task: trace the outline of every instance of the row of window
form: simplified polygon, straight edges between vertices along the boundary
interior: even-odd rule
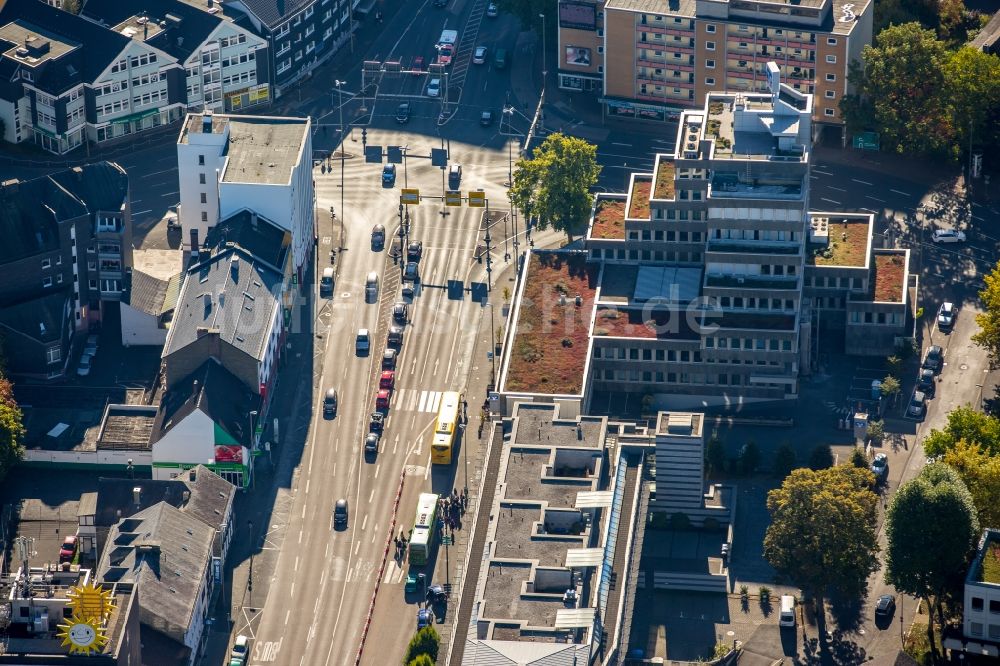
[[[50,259],[46,258],[41,261],[41,266],[42,270],[51,268],[54,263]],[[61,255],[56,257],[55,265],[62,265],[62,259]]]
[[[702,233],[698,231],[683,231],[645,230],[640,231],[629,231],[628,236],[628,240],[633,241],[648,241],[653,240],[657,241],[678,242],[701,242],[702,238]]]
[[[249,52],[236,55],[222,59],[222,65],[224,68],[253,61],[255,60],[255,52]]]
[[[42,278],[42,286],[45,288],[52,287],[54,283],[57,284],[63,284],[63,275],[64,274],[60,273],[55,276],[55,283],[52,276],[47,276]]]
[[[726,296],[716,297],[714,296],[709,298],[709,306],[727,309],[752,310],[754,309],[761,310],[790,311],[795,309],[795,299],[764,298],[750,297],[734,297]]]
[[[229,86],[235,84],[247,84],[253,82],[256,80],[254,72],[243,72],[229,76],[223,77],[222,82],[224,86]]]
[[[622,360],[660,362],[699,363],[717,363],[730,364],[728,359],[703,358],[701,350],[685,350],[595,346],[593,352],[594,358],[609,360]],[[760,351],[792,351],[792,340],[711,337],[704,337],[705,349],[755,350]],[[765,363],[759,359],[733,360],[732,364],[762,365]],[[777,360],[770,363],[776,366]]]
[[[38,110],[37,115],[38,123],[41,124],[50,126],[55,127],[56,120],[54,116],[40,110]]]
[[[96,108],[98,116],[114,114],[128,109],[128,99],[124,100],[119,100]]]
[[[702,263],[702,252],[644,250],[640,251],[634,250],[592,248],[591,253],[592,258],[609,260],[650,261],[688,264],[693,263]]]
[[[595,371],[597,379],[601,379],[609,381],[627,381],[651,383],[738,386],[742,385],[743,378],[742,374],[715,373],[659,372],[632,370],[623,370],[606,369]],[[780,387],[784,384],[764,383],[757,382],[753,385],[760,387]]]
[[[119,92],[128,88],[128,81],[127,79],[120,82],[112,82],[95,88],[95,92],[97,96],[102,96]]]
[[[247,36],[242,33],[238,35],[230,37],[220,37],[219,42],[220,48],[226,48],[235,45],[247,43]]]
[[[881,312],[874,313],[869,311],[863,312],[859,312],[855,311],[850,313],[850,323],[855,324],[899,325],[905,322],[901,313],[893,312],[889,313]]]
[[[133,97],[133,106],[145,105],[162,101],[167,101],[168,97],[167,89],[163,89],[163,90],[146,93],[140,96]]]
[[[700,221],[705,219],[703,211],[699,210],[689,211],[685,209],[676,210],[672,208],[665,211],[661,208],[657,208],[654,212],[654,219],[659,220],[673,220],[686,221],[690,219],[692,221]]]
[[[161,72],[156,72],[147,74],[135,77],[132,80],[132,84],[133,88],[139,86],[157,82],[162,80],[166,80],[166,74]]]

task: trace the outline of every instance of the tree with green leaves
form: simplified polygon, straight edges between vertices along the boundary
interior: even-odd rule
[[[774,460],[772,466],[772,472],[775,477],[779,479],[783,479],[787,477],[797,465],[797,461],[795,451],[787,442],[780,445],[775,453]]]
[[[936,38],[934,31],[923,29],[918,22],[889,26],[877,35],[876,44],[864,46],[860,62],[852,62],[847,79],[855,86],[855,92],[842,97],[840,107],[849,129],[853,131],[875,129],[880,132],[882,149],[898,153],[918,153],[956,157],[955,132],[946,98],[943,66],[947,59],[945,44]]]
[[[971,493],[980,525],[985,526],[1000,526],[1000,456],[991,455],[979,446],[961,440],[944,453],[940,461],[954,468]]]
[[[597,161],[597,146],[582,139],[558,133],[550,134],[534,152],[531,158],[523,158],[517,162],[513,175],[513,185],[510,190],[511,202],[520,209],[526,218],[537,218],[540,229],[550,226],[566,233],[569,238],[584,233],[594,201],[590,190],[597,182],[601,169]]]
[[[918,22],[926,28],[936,29],[939,21],[937,0],[881,0],[874,4],[874,33],[877,34],[891,25],[897,25],[912,22]]]
[[[814,447],[811,452],[809,458],[809,468],[813,470],[820,470],[833,467],[834,463],[834,458],[832,450],[829,444],[819,444]]]
[[[865,451],[861,447],[855,446],[849,460],[850,464],[859,469],[870,469],[870,464]]]
[[[971,141],[981,144],[994,144],[998,133],[996,123],[1000,106],[1000,57],[969,47],[963,47],[950,54],[943,64],[945,94],[953,120],[957,141],[963,151],[967,150]]]
[[[432,626],[428,626],[421,629],[412,637],[409,643],[402,663],[408,665],[421,655],[425,655],[429,657],[432,663],[436,662],[440,645],[440,636]]]
[[[0,482],[2,482],[11,469],[18,463],[23,455],[23,440],[25,433],[23,422],[23,414],[14,397],[12,384],[0,372]]]
[[[781,487],[770,491],[767,500],[771,521],[764,538],[764,557],[778,572],[816,600],[817,623],[820,637],[826,637],[824,600],[829,590],[834,589],[840,594],[848,597],[861,595],[866,588],[868,576],[878,569],[878,544],[875,530],[877,497],[871,490],[874,480],[870,471],[845,465],[821,470],[795,469],[784,481]],[[825,640],[821,639],[820,649],[825,650]]]
[[[429,655],[425,654],[421,654],[408,662],[406,666],[435,666],[435,662]]]
[[[717,433],[713,433],[705,447],[704,457],[705,467],[705,473],[707,477],[719,475],[725,471],[726,455],[724,444]]]
[[[498,7],[503,11],[511,14],[519,20],[522,29],[540,31],[543,24],[540,14],[546,14],[545,27],[550,36],[555,34],[558,26],[558,0],[497,0]]]
[[[885,432],[884,421],[878,419],[869,421],[867,431],[867,436],[872,443],[876,445],[881,444],[885,437]]]
[[[756,470],[760,461],[760,450],[754,441],[750,439],[741,450],[740,454],[739,463],[741,473],[745,475],[752,475]]]
[[[978,411],[968,406],[964,406],[955,409],[948,414],[946,427],[942,430],[933,430],[925,439],[923,445],[925,453],[929,456],[936,456],[944,454],[962,440],[977,445],[990,456],[1000,455],[1000,421],[996,418]]]
[[[982,304],[982,312],[976,315],[976,322],[980,330],[971,337],[973,341],[987,352],[991,369],[995,369],[1000,366],[1000,261],[991,272],[984,276],[984,288],[978,293]]]
[[[943,624],[942,598],[948,593],[960,588],[969,557],[979,534],[979,524],[971,494],[954,469],[942,463],[934,463],[925,467],[918,477],[902,485],[893,497],[886,515],[886,534],[887,542],[885,580],[899,591],[916,596],[926,602],[928,608],[937,610],[939,621]],[[934,637],[934,614],[929,611],[927,633],[933,655],[938,655]]]
[[[894,375],[887,375],[882,381],[880,388],[880,392],[884,397],[889,398],[899,393],[901,389],[901,383]]]

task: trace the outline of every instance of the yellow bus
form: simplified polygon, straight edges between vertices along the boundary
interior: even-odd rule
[[[431,450],[431,463],[436,464],[450,464],[452,460],[452,453],[456,436],[461,398],[459,392],[444,392],[441,399],[439,410],[432,435]]]

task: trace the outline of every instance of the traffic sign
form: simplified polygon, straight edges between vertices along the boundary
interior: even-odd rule
[[[381,145],[369,145],[364,148],[366,163],[381,163],[383,154]]]
[[[441,148],[431,148],[431,162],[433,166],[444,168],[447,166],[448,157],[448,153],[447,149]]]
[[[869,131],[858,133],[853,138],[853,147],[858,149],[869,150],[879,150],[880,144],[880,138],[878,133]]]
[[[403,151],[401,146],[388,146],[386,152],[387,163],[399,164],[403,163]]]
[[[470,207],[485,207],[485,192],[481,190],[477,190],[468,192],[468,203]]]
[[[405,205],[418,204],[420,203],[419,189],[415,188],[402,188],[400,198],[400,203]]]
[[[455,190],[448,190],[445,194],[445,202],[446,206],[462,206],[462,200],[461,191]]]

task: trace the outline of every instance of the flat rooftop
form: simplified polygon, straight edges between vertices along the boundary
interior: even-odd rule
[[[104,420],[97,444],[98,448],[105,449],[146,450],[151,448],[151,438],[157,413],[157,408],[153,406],[133,406],[111,405]]]
[[[138,14],[128,18],[111,29],[131,39],[135,39],[141,41],[146,41],[157,35],[163,30],[157,21],[142,15]]]
[[[693,126],[699,132],[699,139],[712,141],[714,145],[713,158],[717,160],[765,160],[778,162],[805,163],[808,158],[808,148],[812,137],[803,137],[810,109],[809,96],[801,94],[782,83],[777,94],[709,93],[704,111],[684,113],[681,122],[681,132],[690,134]],[[689,143],[685,138],[685,150]]]
[[[141,249],[135,249],[133,253],[133,270],[139,271],[165,282],[176,275],[184,269],[183,250]]]
[[[872,219],[871,215],[854,215],[839,213],[809,212],[810,234],[807,260],[809,264],[816,266],[841,266],[862,268],[867,266],[871,241]],[[822,240],[816,241],[818,231]]]
[[[907,268],[907,252],[886,252],[878,251],[874,257],[874,273],[872,281],[872,299],[877,302],[886,302],[895,303],[902,302],[905,291],[905,287]]]
[[[296,118],[258,118],[246,116],[230,120],[230,131],[227,163],[221,182],[276,184],[290,183],[292,170],[301,159],[311,160],[311,155],[302,156],[308,133],[308,120]]]
[[[652,195],[652,175],[648,174],[633,174],[630,190],[627,218],[637,220],[649,220],[651,217],[651,209],[650,202]]]
[[[16,61],[32,66],[50,60],[56,59],[68,53],[81,45],[67,40],[51,31],[20,18],[0,27],[0,39],[13,43],[13,47],[4,52],[4,55]]]
[[[624,197],[601,194],[596,197],[594,213],[591,226],[591,238],[605,240],[611,239],[616,240],[624,240],[626,235],[625,228],[625,211],[626,201]]]

